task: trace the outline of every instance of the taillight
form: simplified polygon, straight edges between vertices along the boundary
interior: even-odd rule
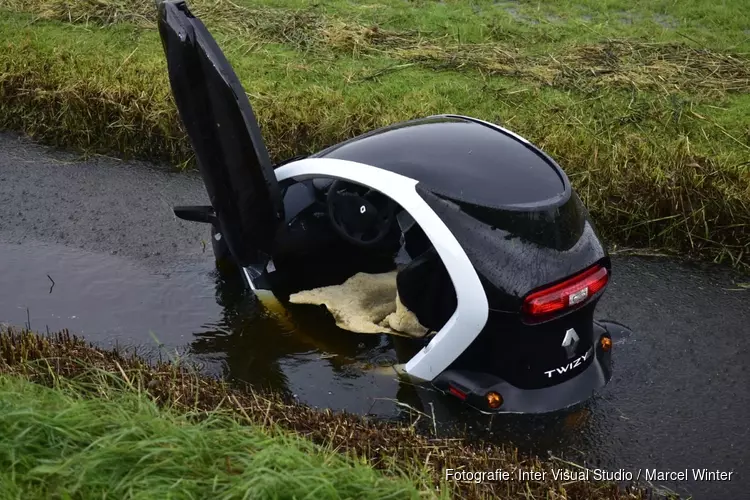
[[[459,389],[454,386],[449,384],[449,392],[453,395],[457,397],[462,400],[466,400],[467,396],[465,392]]]
[[[536,323],[548,320],[574,309],[581,307],[602,291],[608,282],[609,274],[606,268],[600,265],[596,265],[560,283],[532,293],[525,298],[522,309],[525,321],[529,323]]]

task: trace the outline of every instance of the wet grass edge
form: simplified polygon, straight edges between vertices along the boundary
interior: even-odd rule
[[[610,482],[563,482],[552,479],[551,470],[570,463],[521,455],[515,448],[467,443],[460,439],[439,439],[418,433],[414,426],[372,420],[343,412],[320,411],[269,392],[258,391],[248,387],[232,387],[223,381],[201,375],[188,365],[172,362],[149,362],[137,355],[97,348],[67,331],[42,335],[26,330],[5,327],[0,330],[0,374],[21,377],[47,387],[73,387],[91,397],[106,398],[114,392],[123,390],[142,394],[165,410],[178,412],[199,420],[221,413],[247,425],[256,426],[270,433],[291,432],[329,450],[335,450],[360,463],[366,463],[391,477],[428,478],[419,487],[424,491],[439,485],[454,498],[640,499],[653,497],[655,491],[633,484],[622,487]],[[547,471],[545,481],[461,482],[445,483],[444,472],[446,468],[473,471],[515,470],[519,468]]]

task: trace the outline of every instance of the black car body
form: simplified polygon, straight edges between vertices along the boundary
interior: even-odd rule
[[[547,412],[584,401],[611,378],[611,330],[623,326],[594,320],[594,311],[611,275],[611,263],[587,212],[559,164],[528,141],[496,125],[468,117],[452,115],[431,116],[378,129],[313,154],[272,165],[247,96],[228,62],[203,24],[191,14],[184,1],[163,1],[159,6],[159,28],[167,59],[172,92],[195,152],[212,206],[175,208],[181,218],[210,223],[216,259],[242,274],[251,290],[271,290],[281,301],[297,290],[339,283],[358,271],[384,272],[395,268],[394,255],[406,256],[407,263],[399,268],[397,282],[400,299],[434,335],[415,341],[404,371],[413,378],[428,382],[486,412]]]

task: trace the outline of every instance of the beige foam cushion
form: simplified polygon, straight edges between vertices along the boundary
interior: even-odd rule
[[[415,315],[402,304],[397,294],[396,271],[386,273],[378,274],[358,273],[347,280],[343,284],[317,288],[296,293],[290,296],[290,303],[303,304],[324,305],[333,316],[339,328],[359,333],[383,333],[414,337],[422,337],[428,333],[428,329],[421,325]]]

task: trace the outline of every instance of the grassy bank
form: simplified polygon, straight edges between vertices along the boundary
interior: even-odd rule
[[[615,1],[516,2],[462,1],[409,3],[393,0],[373,4],[332,0],[312,6],[297,0],[195,0],[190,4],[216,36],[249,93],[275,159],[318,149],[381,125],[429,114],[451,112],[475,116],[508,126],[550,152],[564,166],[608,241],[626,246],[658,248],[735,263],[750,263],[750,33],[750,14],[740,0],[721,2],[631,2]],[[19,129],[46,142],[84,151],[159,159],[180,165],[189,165],[192,156],[171,98],[163,54],[155,27],[153,2],[117,0],[0,0],[0,26],[4,47],[0,54],[0,128]]]
[[[490,445],[474,446],[458,440],[438,440],[417,434],[412,427],[374,422],[343,413],[322,412],[266,394],[235,389],[213,379],[203,378],[176,364],[149,365],[141,359],[95,348],[65,333],[42,337],[28,332],[5,330],[0,332],[0,460],[0,488],[22,498],[89,498],[103,495],[105,491],[118,498],[189,498],[207,498],[210,494],[222,498],[258,497],[293,498],[393,498],[445,496],[460,498],[634,499],[647,498],[649,493],[633,487],[624,492],[611,483],[555,481],[549,472],[554,468],[573,466],[520,455],[517,451]],[[478,471],[532,469],[547,472],[545,481],[461,482],[444,483],[444,468]]]
[[[0,487],[5,498],[43,499],[56,498],[222,498],[366,498],[371,499],[432,497],[433,490],[421,491],[414,478],[388,478],[365,464],[346,459],[332,450],[325,451],[305,440],[280,433],[272,434],[256,426],[247,426],[217,412],[197,421],[177,412],[161,410],[151,401],[134,391],[105,388],[106,398],[85,397],[89,387],[59,379],[53,388],[44,387],[19,377],[0,375],[0,465]]]

